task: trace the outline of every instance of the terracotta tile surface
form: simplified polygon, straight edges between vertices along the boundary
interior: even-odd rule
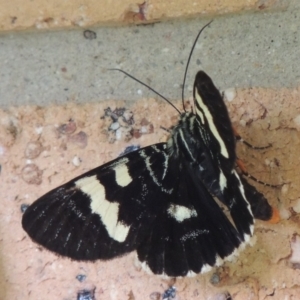
[[[161,100],[145,99],[131,104],[111,101],[82,105],[69,104],[65,106],[53,106],[45,108],[27,106],[0,111],[1,124],[0,129],[1,195],[0,210],[0,299],[76,299],[80,291],[93,291],[96,299],[160,299],[163,292],[173,284],[176,288],[176,299],[225,299],[225,292],[229,292],[233,299],[300,299],[299,283],[300,279],[300,229],[299,225],[300,199],[300,158],[299,154],[300,140],[300,89],[286,90],[249,89],[249,90],[231,90],[225,93],[232,101],[226,101],[229,108],[233,123],[245,140],[255,145],[261,146],[271,143],[272,147],[262,150],[251,150],[243,144],[238,144],[238,155],[245,163],[250,173],[263,181],[275,184],[286,183],[280,188],[265,187],[253,183],[281,213],[282,221],[274,226],[257,220],[255,228],[254,246],[246,248],[235,262],[227,263],[205,275],[189,278],[177,279],[175,282],[146,274],[135,265],[135,253],[107,262],[82,263],[59,257],[33,243],[21,228],[21,203],[29,204],[47,191],[84,172],[116,157],[129,145],[139,145],[143,146],[166,140],[168,132],[160,127],[169,128],[177,120],[177,114],[172,108]],[[108,107],[112,109],[126,107],[129,119],[131,110],[134,123],[130,125],[124,123],[121,131],[108,131],[108,127],[115,128],[109,117],[101,118]],[[78,274],[87,276],[82,282],[75,278]],[[179,101],[176,106],[181,107]]]

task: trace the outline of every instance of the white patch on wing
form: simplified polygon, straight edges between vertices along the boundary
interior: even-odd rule
[[[140,262],[141,267],[147,274],[152,275],[154,274],[150,268],[146,261],[142,262]]]
[[[209,264],[204,264],[201,269],[200,273],[202,274],[208,272],[212,269],[212,266],[208,265]]]
[[[105,195],[105,191],[104,187],[94,175],[89,177],[85,177],[80,179],[75,182],[76,187],[80,189],[84,193],[90,197],[91,203],[91,208],[92,212],[99,215],[110,237],[119,242],[124,242],[128,234],[130,227],[123,224],[118,221],[119,205],[118,203],[111,202],[106,200]]]
[[[220,168],[220,172],[219,183],[222,193],[224,189],[226,186],[227,188],[227,180],[224,174]]]
[[[169,215],[176,219],[179,222],[183,222],[183,221],[192,217],[197,217],[197,213],[196,210],[183,206],[179,205],[171,204],[168,209],[167,211]]]
[[[226,147],[224,142],[221,137],[214,123],[213,118],[210,112],[207,107],[203,102],[202,99],[198,93],[197,88],[195,93],[197,102],[202,109],[207,120],[210,128],[213,134],[219,143],[220,145],[221,153],[224,157],[229,158],[229,155]],[[197,114],[201,116],[202,112],[198,111],[200,110],[196,108]]]
[[[113,169],[115,172],[115,176],[117,184],[122,187],[126,187],[128,184],[132,182],[132,178],[129,173],[128,171],[128,167],[124,164],[119,164],[121,165],[116,165]]]
[[[196,273],[192,271],[187,271],[189,272],[185,275],[188,277],[194,277],[199,274],[196,274]]]
[[[224,262],[224,261],[217,253],[216,258],[215,266],[217,267],[221,266]]]

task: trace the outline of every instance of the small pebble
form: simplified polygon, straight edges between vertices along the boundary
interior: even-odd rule
[[[80,274],[76,276],[76,279],[80,282],[82,282],[86,280],[86,275]]]
[[[23,204],[25,203],[21,204],[20,209],[23,214],[29,206],[28,204]]]
[[[141,148],[140,147],[139,145],[131,145],[127,147],[126,147],[124,151],[120,153],[119,157],[120,156],[122,156],[126,154],[137,150]]]
[[[296,235],[292,238],[291,245],[292,254],[290,258],[290,262],[295,264],[296,263],[300,264],[300,237],[297,235]]]
[[[115,130],[113,131],[117,130],[120,126],[121,125],[117,122],[115,122],[111,124],[109,129],[111,130]]]
[[[236,97],[236,89],[234,88],[229,88],[225,90],[224,93],[225,99],[230,102]]]
[[[164,292],[162,298],[164,300],[170,300],[175,298],[176,294],[176,288],[172,286],[173,287],[171,287]]]
[[[78,156],[74,156],[72,160],[73,165],[77,167],[80,165],[81,161],[79,157]]]
[[[22,179],[29,184],[33,184],[38,185],[42,183],[42,177],[43,171],[39,169],[37,165],[33,164],[29,164],[24,167],[23,168],[21,172],[22,174]]]
[[[297,199],[295,202],[295,203],[292,208],[293,208],[293,209],[296,213],[300,213],[300,199]]]
[[[280,217],[281,219],[286,220],[290,218],[291,217],[291,213],[288,209],[284,208],[281,208],[279,211]]]
[[[59,133],[67,135],[70,135],[76,131],[77,127],[76,123],[72,120],[70,120],[69,123],[60,125],[57,129]]]
[[[287,193],[289,188],[288,184],[284,184],[281,189],[281,192],[283,195]]]
[[[95,300],[95,289],[91,290],[83,290],[78,292],[77,296],[77,300]]]
[[[223,293],[216,294],[212,299],[213,300],[232,300],[232,299],[231,295],[227,292],[223,292]]]
[[[96,32],[89,30],[85,30],[83,33],[84,37],[89,40],[92,40],[97,38],[97,36]]]
[[[115,139],[117,140],[121,140],[122,136],[122,132],[123,132],[122,128],[120,128],[116,130],[115,135]]]
[[[132,111],[128,110],[125,110],[123,114],[124,119],[126,120],[128,124],[132,125],[134,123],[133,120],[133,115]]]
[[[29,159],[33,159],[38,157],[42,151],[43,149],[42,144],[38,141],[34,141],[36,142],[29,142],[26,147],[25,152],[25,157]]]
[[[88,142],[88,137],[86,133],[82,131],[79,132],[69,137],[69,141],[74,144],[75,144],[82,149],[86,147]]]
[[[218,273],[214,273],[211,277],[210,279],[210,283],[214,285],[216,285],[220,283],[220,277]]]

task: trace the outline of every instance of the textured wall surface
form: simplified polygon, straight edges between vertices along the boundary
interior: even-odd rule
[[[105,0],[83,0],[65,1],[55,0],[51,1],[43,0],[24,1],[18,0],[8,1],[0,0],[0,30],[7,31],[7,30],[46,29],[84,27],[108,24],[114,24],[143,23],[147,22],[151,23],[160,21],[164,19],[201,16],[206,15],[214,15],[252,10],[284,9],[290,1],[286,0],[249,0],[245,1],[235,0],[179,0],[175,1],[155,0],[137,2],[128,0],[117,0],[113,1]]]

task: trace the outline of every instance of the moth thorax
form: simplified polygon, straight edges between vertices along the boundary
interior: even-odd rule
[[[194,127],[195,129],[196,116],[192,113],[186,113],[182,114],[178,123],[174,128],[170,137],[167,143],[170,154],[176,157],[183,156],[187,161],[194,162],[197,160],[197,156],[198,142],[195,136]]]

